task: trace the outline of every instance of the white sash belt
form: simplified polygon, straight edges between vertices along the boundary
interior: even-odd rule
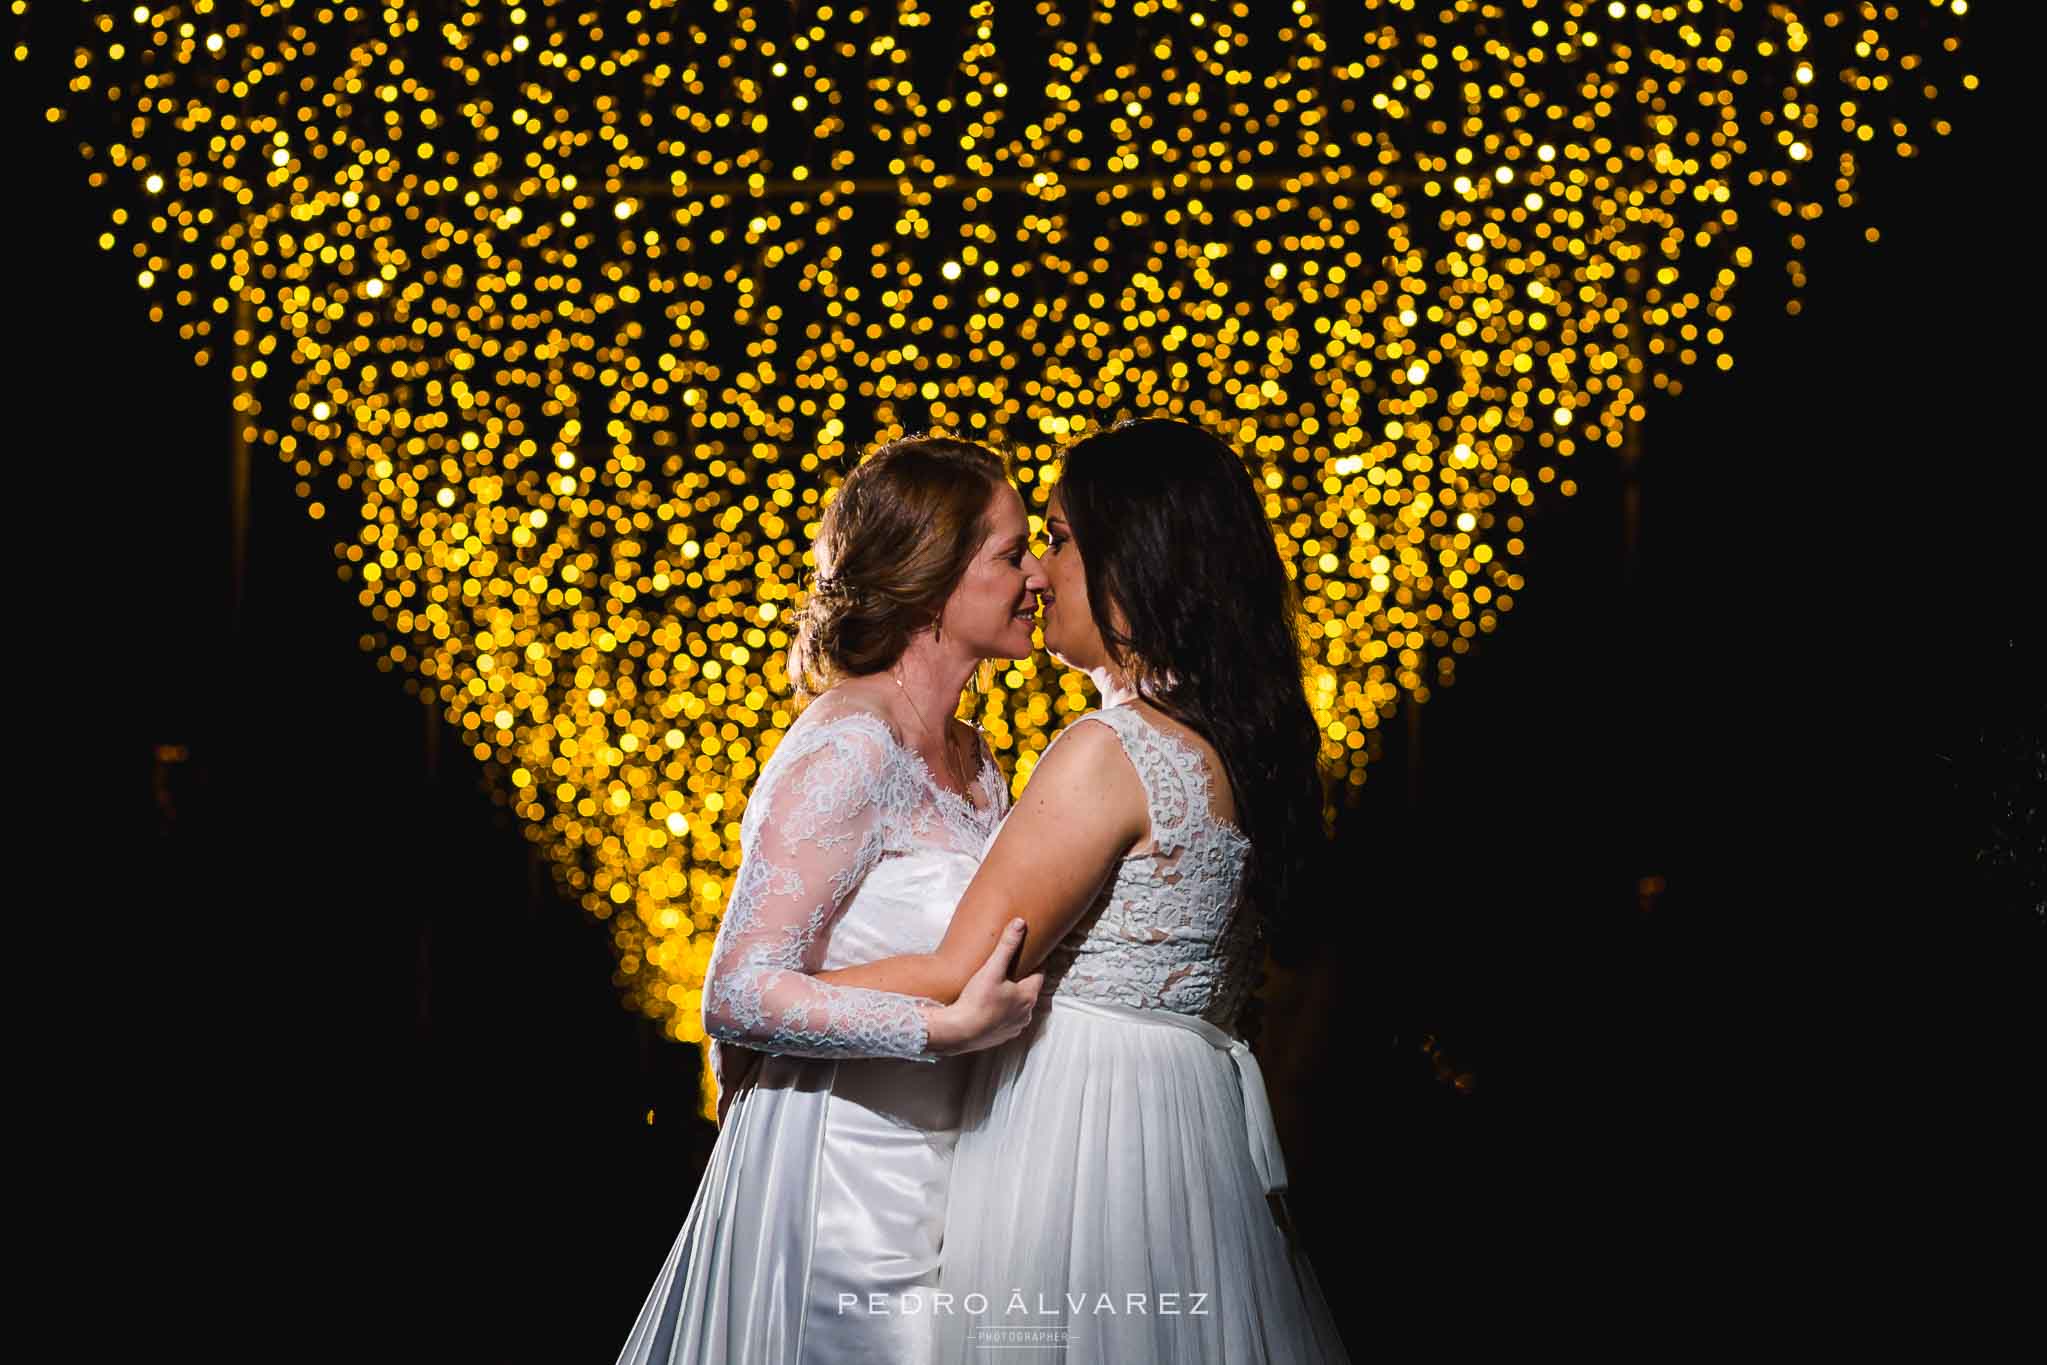
[[[1051,1007],[1140,1024],[1178,1028],[1199,1036],[1215,1048],[1228,1053],[1236,1067],[1244,1111],[1251,1159],[1267,1193],[1283,1192],[1288,1182],[1262,1072],[1247,1044],[1201,1018],[1162,1009],[1137,1009],[1054,994],[1050,998]]]

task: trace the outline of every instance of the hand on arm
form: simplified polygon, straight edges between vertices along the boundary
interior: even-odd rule
[[[943,1002],[958,1002],[999,944],[1009,920],[1024,919],[1027,934],[1013,970],[1032,973],[1087,910],[1119,861],[1149,829],[1144,790],[1116,735],[1102,723],[1073,726],[1047,751],[959,905],[944,938],[934,953],[891,958],[822,974],[820,979],[846,985],[908,991]]]

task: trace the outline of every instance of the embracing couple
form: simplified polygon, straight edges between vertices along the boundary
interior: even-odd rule
[[[986,1361],[1020,1348],[1091,1364],[1345,1361],[1323,1296],[1285,1221],[1285,1172],[1257,1063],[1234,1031],[1274,918],[1299,911],[1308,862],[1322,837],[1317,731],[1302,688],[1295,598],[1251,477],[1230,447],[1186,423],[1143,419],[1086,437],[1064,451],[1047,507],[1043,555],[999,456],[970,442],[918,436],[884,444],[850,474],[823,517],[789,674],[809,703],[763,767],[742,819],[742,860],[706,972],[702,1010],[720,1090],[721,1132],[686,1221],[619,1358],[633,1364]],[[1094,679],[1102,708],[1075,719],[1043,754],[1016,806],[978,729],[954,717],[961,690],[983,660],[1028,656],[1039,607],[1048,652]]]

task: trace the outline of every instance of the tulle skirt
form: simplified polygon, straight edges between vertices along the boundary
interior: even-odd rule
[[[979,1057],[963,1106],[933,1318],[939,1361],[984,1364],[1002,1350],[1054,1351],[1070,1365],[1348,1361],[1318,1282],[1293,1242],[1284,1207],[1285,1176],[1259,1071],[1247,1048],[1203,1020],[1056,997],[1019,1039]]]

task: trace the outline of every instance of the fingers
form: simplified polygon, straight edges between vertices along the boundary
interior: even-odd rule
[[[1021,943],[1025,932],[1025,921],[1014,918],[1005,928],[977,975],[993,974],[998,980],[1006,978],[1010,962]]]
[[[1005,979],[1015,966],[1027,933],[1027,922],[1020,918],[1014,918],[1005,929],[999,953],[1003,957]]]
[[[1008,979],[1010,965],[1025,939],[1029,926],[1018,917],[1005,926],[990,954],[960,997],[960,1006],[981,1021],[977,1039],[967,1050],[977,1050],[1010,1041],[1030,1025],[1045,977],[1041,971],[1015,982]]]

